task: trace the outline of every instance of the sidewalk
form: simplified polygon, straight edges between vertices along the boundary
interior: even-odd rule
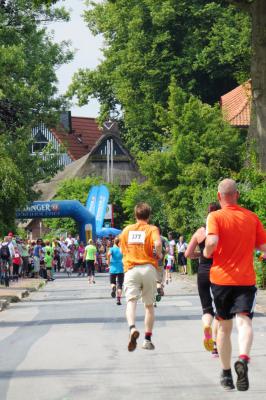
[[[190,290],[194,292],[192,293],[197,293],[197,274],[191,275],[182,275],[179,273],[174,273],[173,275],[174,279],[181,281],[189,285],[190,286]],[[256,312],[265,313],[266,315],[266,290],[258,289],[257,296],[256,302],[257,300],[257,302],[255,310]]]
[[[46,281],[43,279],[22,279],[17,282],[11,282],[10,287],[0,286],[0,311],[1,311],[8,307],[9,304],[21,301],[24,298],[29,296],[30,292],[34,292],[38,290],[43,286],[44,286]]]

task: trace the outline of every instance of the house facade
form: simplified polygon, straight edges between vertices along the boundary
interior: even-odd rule
[[[40,200],[47,201],[51,200],[56,196],[59,184],[64,180],[77,177],[84,178],[88,176],[93,176],[102,177],[105,182],[116,183],[123,187],[129,186],[133,178],[140,182],[144,181],[133,158],[121,140],[119,129],[117,123],[113,121],[107,121],[100,128],[94,118],[76,117],[72,117],[69,113],[69,117],[65,119],[62,129],[48,129],[42,124],[35,128],[33,132],[34,142],[32,146],[32,154],[41,153],[47,144],[51,143],[57,152],[61,152],[59,158],[59,165],[64,167],[48,182],[41,181],[35,186],[35,190],[40,193]],[[35,219],[26,222],[23,227],[30,232],[33,239],[42,236],[46,231],[45,225],[40,219]]]

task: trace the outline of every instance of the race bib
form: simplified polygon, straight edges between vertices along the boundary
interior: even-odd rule
[[[146,235],[144,231],[129,231],[128,238],[128,244],[143,244],[145,243],[145,239]]]

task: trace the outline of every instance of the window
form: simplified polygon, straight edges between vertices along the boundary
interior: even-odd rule
[[[94,154],[104,156],[108,155],[107,154],[107,141],[105,141],[99,146]],[[123,151],[120,148],[114,140],[113,143],[113,152],[114,156],[124,155]]]
[[[48,142],[48,141],[44,135],[43,134],[41,130],[38,130],[38,131],[34,138],[35,142],[33,143],[32,144],[32,153],[41,153],[46,146],[47,146]]]

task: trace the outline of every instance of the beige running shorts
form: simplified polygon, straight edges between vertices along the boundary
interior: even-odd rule
[[[156,290],[157,272],[156,268],[149,264],[142,265],[136,266],[128,270],[125,274],[125,278],[124,285],[126,298],[127,302],[131,300],[142,298],[143,303],[146,305],[152,305],[155,300]]]

